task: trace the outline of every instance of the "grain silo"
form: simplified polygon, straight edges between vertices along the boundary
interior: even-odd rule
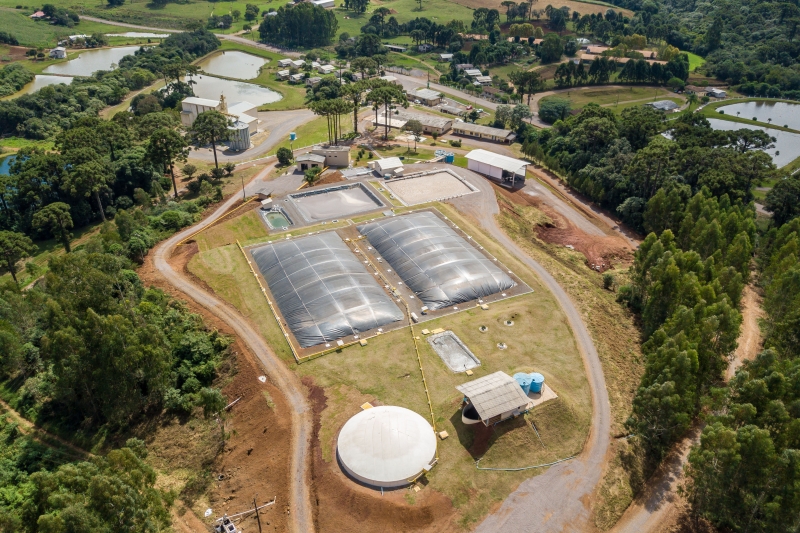
[[[229,134],[229,149],[233,151],[243,151],[250,148],[250,138],[249,125],[237,119],[232,125],[228,126]]]

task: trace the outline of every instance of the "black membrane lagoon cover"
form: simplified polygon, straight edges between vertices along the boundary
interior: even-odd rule
[[[432,310],[439,309],[463,302],[473,300],[512,288],[517,283],[487,257],[467,242],[442,220],[432,213],[426,211],[381,220],[358,226],[358,230],[387,261],[412,291]]]
[[[273,296],[285,320],[301,347],[306,348],[379,327],[403,319],[404,315],[364,266],[336,233],[330,232],[272,244],[254,249],[251,253]]]

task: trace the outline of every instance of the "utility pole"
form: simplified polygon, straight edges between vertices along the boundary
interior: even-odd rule
[[[243,201],[246,201],[245,187],[244,185],[243,178],[243,174],[240,174],[241,181],[242,185],[243,199]]]
[[[262,526],[261,526],[259,510],[256,502],[257,494],[253,501],[257,519],[258,523],[259,533],[262,533]]]

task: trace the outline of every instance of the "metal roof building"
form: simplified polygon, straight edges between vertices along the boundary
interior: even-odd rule
[[[678,108],[680,106],[674,102],[670,100],[663,100],[659,101],[651,102],[644,105],[649,106],[657,110],[668,112]]]
[[[495,128],[487,126],[464,122],[460,122],[453,125],[453,131],[455,134],[498,142],[511,143],[516,139],[516,133],[510,130]]]
[[[488,375],[455,387],[467,397],[476,410],[482,422],[487,426],[519,414],[527,410],[532,403],[515,379],[501,371]]]
[[[527,162],[485,150],[479,149],[469,152],[466,156],[468,163],[468,169],[490,177],[505,181],[511,181],[513,185],[517,178],[524,181],[526,172]]]
[[[342,428],[337,439],[337,453],[340,463],[347,474],[359,481],[374,487],[401,487],[409,484],[422,474],[430,470],[436,461],[436,438],[433,429],[426,419],[411,410],[396,406],[378,406],[365,409],[348,420]]]

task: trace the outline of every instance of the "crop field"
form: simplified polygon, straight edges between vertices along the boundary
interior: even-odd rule
[[[462,527],[472,527],[523,480],[542,471],[494,472],[477,470],[475,460],[482,457],[481,466],[511,468],[547,463],[579,452],[588,433],[591,403],[583,366],[571,332],[555,300],[520,263],[449,207],[436,204],[439,209],[486,247],[533,288],[535,292],[493,304],[488,311],[473,308],[413,327],[413,334],[421,337],[421,329],[445,328],[454,331],[482,362],[472,377],[452,373],[424,340],[417,341],[431,396],[437,431],[446,430],[451,437],[439,443],[439,463],[428,476],[427,487],[447,497],[453,503],[452,520]],[[242,253],[229,239],[249,239],[262,233],[255,213],[220,224],[198,242],[201,251],[190,260],[189,270],[249,318],[273,348],[297,373],[323,390],[326,404],[322,412],[318,443],[325,468],[341,479],[341,490],[350,490],[335,461],[335,440],[341,426],[367,401],[406,407],[430,419],[411,332],[408,327],[370,339],[367,347],[352,346],[297,366]],[[454,386],[498,370],[508,373],[542,371],[559,398],[533,410],[528,415],[498,425],[487,433],[462,425],[460,410],[461,395]],[[413,491],[406,491],[405,504],[419,507]],[[335,525],[322,523],[321,530],[335,530]],[[536,424],[541,441],[531,427],[531,420]],[[501,351],[496,346],[503,341],[509,347]],[[331,495],[319,492],[320,503]],[[515,321],[511,327],[505,325],[506,319]]]

